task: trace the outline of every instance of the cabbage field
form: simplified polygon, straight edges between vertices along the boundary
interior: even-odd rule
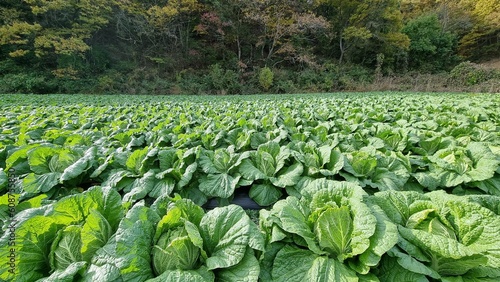
[[[0,100],[0,281],[228,281],[395,281],[500,281],[500,94],[361,93],[271,96],[166,96],[2,95]],[[256,213],[248,209],[259,207]]]

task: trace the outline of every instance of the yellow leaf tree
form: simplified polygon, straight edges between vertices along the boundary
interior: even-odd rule
[[[347,54],[353,50],[361,50],[370,48],[377,53],[388,53],[386,57],[389,57],[388,49],[399,49],[406,50],[409,45],[409,41],[407,37],[400,32],[402,24],[402,16],[399,9],[399,1],[395,0],[314,0],[317,13],[324,16],[330,22],[331,30],[331,46],[336,46],[338,53],[339,63],[345,61]]]
[[[112,11],[114,0],[24,0],[16,6],[1,9],[0,20],[4,23],[0,28],[0,45],[10,47],[9,57],[22,57],[31,54],[39,58],[46,58],[50,60],[55,60],[62,56],[83,56],[90,48],[87,42],[96,32],[108,24]],[[54,75],[63,76],[69,73],[72,77],[76,72],[71,64],[66,64],[62,66],[55,66]]]
[[[467,58],[476,59],[491,57],[496,57],[500,56],[500,0],[465,0],[460,2],[464,9],[471,11],[471,15],[474,23],[472,28],[460,41],[459,51],[461,55]]]

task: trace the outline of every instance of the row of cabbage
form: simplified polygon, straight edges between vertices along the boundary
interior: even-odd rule
[[[307,99],[242,101],[236,100],[208,102],[168,102],[139,105],[103,106],[85,105],[48,106],[7,106],[2,108],[3,112],[0,117],[2,146],[46,142],[73,145],[87,145],[94,144],[104,147],[121,148],[137,148],[151,144],[161,147],[188,148],[199,146],[209,150],[234,146],[240,153],[255,147],[255,143],[262,143],[262,139],[273,139],[284,145],[293,141],[311,141],[320,145],[330,139],[338,139],[340,147],[344,150],[359,149],[369,144],[388,150],[418,155],[423,152],[412,152],[412,144],[434,138],[453,137],[456,142],[463,144],[473,141],[500,144],[498,130],[498,97],[492,96],[493,101],[483,101],[466,97],[455,101],[451,96],[446,99],[433,96],[416,99],[394,99],[399,96],[384,96],[393,99],[389,100],[371,98],[343,99]]]
[[[427,151],[427,156],[405,155],[400,152],[386,151],[371,145],[352,151],[342,151],[335,140],[330,140],[319,146],[313,142],[294,141],[285,146],[276,141],[271,141],[258,145],[256,149],[238,153],[234,146],[212,150],[206,150],[199,146],[188,149],[155,147],[151,146],[130,150],[118,149],[110,152],[108,148],[76,146],[71,147],[54,144],[28,144],[11,151],[5,161],[6,169],[0,171],[0,188],[5,195],[9,185],[9,171],[20,178],[15,185],[17,190],[21,192],[21,201],[40,194],[46,194],[53,200],[72,193],[77,193],[93,185],[107,186],[121,192],[126,201],[135,202],[142,199],[154,200],[160,196],[176,193],[202,206],[212,197],[222,202],[229,202],[238,188],[249,187],[249,196],[261,206],[270,206],[284,195],[298,195],[307,184],[318,178],[326,178],[334,180],[345,180],[360,185],[370,192],[393,190],[431,191],[441,189],[452,191],[456,194],[479,193],[500,195],[500,148],[481,142],[471,142],[464,147],[453,143],[451,139],[423,141],[414,150]]]
[[[132,205],[124,201],[116,190],[97,186],[79,194],[67,196],[58,201],[47,204],[36,198],[17,208],[15,218],[16,233],[6,232],[0,239],[0,278],[4,281],[95,281],[298,281],[498,281],[500,277],[500,197],[485,195],[454,196],[441,191],[424,193],[409,191],[385,191],[369,195],[357,184],[317,178],[304,188],[300,197],[291,196],[279,201],[269,210],[261,210],[259,226],[253,222],[240,206],[232,205],[216,208],[207,212],[190,200],[176,196],[172,198],[161,196],[150,205],[140,201]]]
[[[0,151],[0,189],[7,190],[8,169],[23,179],[22,190],[32,196],[37,193],[62,194],[99,184],[108,185],[124,192],[133,200],[177,192],[201,205],[211,196],[227,200],[238,187],[252,186],[252,197],[263,206],[273,204],[284,192],[291,195],[298,193],[309,180],[320,177],[355,182],[368,189],[385,190],[416,190],[455,189],[455,193],[477,192],[499,195],[500,177],[499,169],[500,141],[499,118],[494,95],[488,102],[476,97],[451,97],[423,96],[419,99],[388,95],[351,99],[299,98],[288,100],[243,100],[186,102],[172,101],[122,106],[93,106],[77,105],[33,107],[27,106],[6,106],[1,118]],[[147,186],[141,191],[137,191],[137,186]]]

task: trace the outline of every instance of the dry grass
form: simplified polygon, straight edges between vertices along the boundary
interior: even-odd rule
[[[416,75],[394,76],[380,78],[371,84],[363,85],[361,91],[401,91],[424,92],[463,92],[486,93],[500,93],[500,79],[492,79],[476,85],[468,86],[464,86],[457,83],[450,79],[447,75],[435,74],[420,74]]]
[[[494,78],[478,84],[468,86],[453,80],[447,73],[436,74],[408,73],[404,75],[396,75],[377,78],[373,83],[359,86],[357,90],[362,91],[403,91],[426,92],[463,92],[486,93],[500,93],[500,78]],[[500,71],[500,58],[498,58],[478,64],[484,69]]]
[[[494,59],[480,63],[482,66],[488,69],[491,69],[500,70],[500,58],[495,58],[497,59]]]

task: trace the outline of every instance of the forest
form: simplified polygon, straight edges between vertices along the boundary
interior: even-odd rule
[[[324,92],[348,90],[412,90],[415,86],[427,83],[427,88],[418,90],[455,90],[451,86],[462,86],[461,90],[476,86],[475,91],[500,92],[500,69],[484,67],[481,62],[496,60],[500,57],[500,0],[197,0],[3,0],[0,4],[0,93],[89,93],[158,94],[234,94]]]

